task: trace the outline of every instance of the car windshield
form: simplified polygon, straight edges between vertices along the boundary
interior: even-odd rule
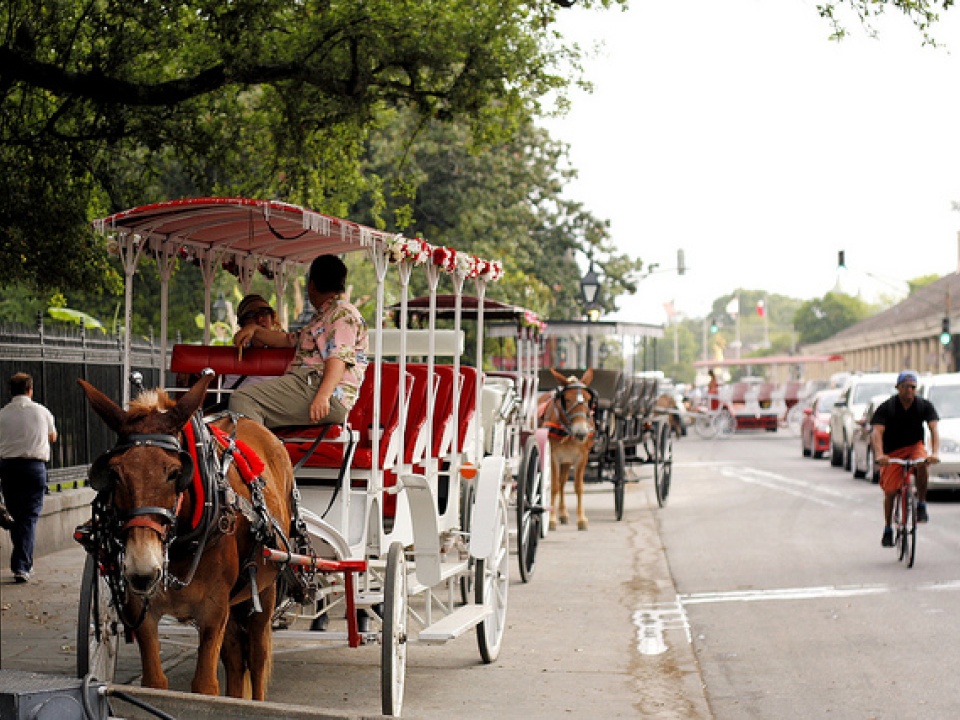
[[[822,395],[818,402],[818,413],[830,414],[836,402],[840,400],[841,395],[840,391]]]
[[[928,399],[932,402],[937,411],[938,415],[942,418],[960,418],[960,385],[945,385],[941,386],[934,386],[929,389]]]
[[[883,394],[889,391],[892,395],[892,384],[888,380],[883,382],[867,383],[860,383],[854,389],[852,395],[851,404],[865,404],[869,402],[872,397],[879,394]]]

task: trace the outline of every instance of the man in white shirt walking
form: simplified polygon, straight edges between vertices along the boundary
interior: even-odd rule
[[[11,567],[16,583],[29,582],[32,569],[36,526],[41,513],[47,481],[46,463],[50,460],[50,444],[58,438],[53,416],[47,408],[33,401],[33,379],[28,373],[17,373],[10,378],[11,401],[0,410],[0,484],[7,507],[15,522],[10,532],[12,544]]]

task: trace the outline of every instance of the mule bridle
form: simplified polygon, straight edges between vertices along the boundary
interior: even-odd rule
[[[577,381],[558,386],[553,393],[553,403],[558,415],[559,423],[550,422],[546,423],[552,434],[566,436],[572,435],[571,429],[574,419],[583,418],[590,424],[594,424],[594,414],[597,406],[598,398],[596,391],[581,382]],[[581,407],[585,408],[576,412],[568,412],[566,393],[572,390],[577,390],[576,402],[569,409],[574,410]],[[589,400],[584,397],[584,391],[589,395]]]
[[[180,503],[180,499],[192,475],[193,466],[192,458],[188,464],[184,459],[185,454],[189,460],[189,456],[183,449],[177,436],[162,434],[134,434],[122,438],[109,453],[110,456],[124,453],[129,450],[140,447],[156,448],[179,454],[182,464],[189,465],[182,470],[176,486],[177,493],[174,505],[172,509],[156,506],[142,506],[124,514],[125,520],[121,528],[122,534],[135,527],[144,527],[155,531],[167,546],[175,533],[177,518],[177,509]],[[159,523],[153,517],[160,517]]]

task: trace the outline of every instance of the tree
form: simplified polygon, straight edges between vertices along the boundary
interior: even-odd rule
[[[540,98],[578,82],[580,48],[563,43],[553,28],[558,5],[548,0],[413,1],[409,0],[230,2],[226,1],[157,3],[129,0],[28,2],[24,0],[0,4],[0,242],[0,284],[20,279],[43,288],[101,288],[105,278],[116,283],[103,249],[89,230],[88,219],[137,204],[186,194],[233,193],[282,198],[337,215],[364,195],[377,196],[378,181],[365,175],[362,160],[365,141],[389,108],[410,107],[422,118],[469,120],[474,137],[495,140],[511,133],[517,123],[540,112]],[[623,0],[584,0],[583,5],[609,7]]]
[[[820,15],[829,20],[833,28],[833,39],[841,40],[848,34],[846,27],[851,23],[839,17],[846,12],[853,12],[854,20],[873,35],[872,21],[890,8],[900,12],[920,30],[926,43],[936,44],[929,32],[932,26],[939,21],[939,12],[947,10],[954,4],[954,0],[828,0],[817,5]]]
[[[447,244],[487,257],[507,258],[505,278],[488,289],[491,297],[532,309],[547,317],[568,319],[582,315],[578,284],[581,273],[575,257],[596,257],[605,285],[600,301],[611,311],[617,295],[635,290],[635,274],[640,268],[639,260],[616,253],[607,224],[561,193],[576,173],[569,164],[567,146],[552,139],[546,131],[525,120],[511,138],[479,148],[471,139],[469,127],[463,122],[423,124],[412,112],[396,113],[383,131],[371,137],[367,164],[374,175],[385,179],[382,207],[363,205],[352,210],[350,216],[369,224],[384,224],[391,229],[421,235],[432,243]]]
[[[799,343],[804,344],[815,343],[830,337],[869,316],[872,311],[871,307],[861,299],[837,292],[829,292],[820,299],[815,299],[804,302],[797,311],[794,317],[794,324],[799,335]]]

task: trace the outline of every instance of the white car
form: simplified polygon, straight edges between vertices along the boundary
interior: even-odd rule
[[[921,378],[918,394],[933,403],[939,416],[938,428],[940,439],[939,456],[941,463],[929,466],[929,488],[934,489],[960,489],[960,373],[949,373],[929,376]],[[929,432],[925,431],[926,441],[929,450]]]
[[[841,398],[832,410],[830,419],[831,443],[830,463],[834,466],[841,466],[849,472],[852,468],[851,463],[852,457],[851,453],[854,430],[869,402],[874,396],[885,393],[894,394],[898,373],[865,373],[850,376],[843,387]]]

